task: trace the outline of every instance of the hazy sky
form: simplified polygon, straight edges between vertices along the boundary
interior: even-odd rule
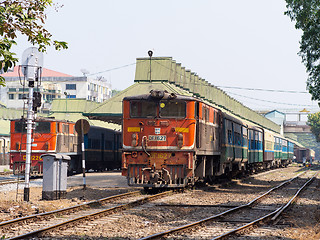
[[[147,0],[92,0],[88,1],[80,0],[56,0],[62,7],[57,12],[53,9],[48,10],[48,17],[46,27],[53,35],[55,39],[67,41],[70,49],[57,52],[52,47],[44,57],[44,67],[57,71],[77,76],[82,76],[80,69],[86,69],[92,74],[99,72],[104,72],[91,77],[103,76],[112,84],[113,88],[121,90],[133,84],[136,58],[141,57],[148,57],[147,53],[150,49],[154,51],[154,56],[169,56],[214,85],[219,86],[233,97],[253,109],[290,109],[317,108],[317,103],[311,101],[310,94],[240,90],[222,87],[232,87],[281,90],[302,92],[306,90],[306,84],[307,74],[298,54],[301,32],[294,28],[294,24],[284,13],[286,6],[284,0],[197,0],[163,0],[159,1]],[[23,51],[29,46],[22,37],[15,48],[17,54],[20,58]],[[108,71],[126,65],[131,65],[116,70]],[[287,104],[275,104],[280,101]]]

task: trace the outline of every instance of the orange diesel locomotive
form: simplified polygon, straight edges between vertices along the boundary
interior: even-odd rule
[[[35,120],[32,137],[31,158],[31,163],[30,172],[31,176],[35,176],[42,175],[43,172],[41,155],[47,153],[59,153],[68,155],[72,158],[77,156],[78,137],[74,127],[75,123],[47,118],[45,119],[39,118]],[[19,174],[23,174],[25,170],[26,150],[26,138],[27,132],[25,119],[16,119],[11,121],[10,131],[11,137],[10,162],[10,166],[13,170],[13,173],[17,175]],[[74,163],[78,161],[70,161]]]
[[[239,117],[221,110],[197,98],[186,96],[170,94],[165,91],[152,91],[148,94],[123,98],[123,138],[122,175],[127,176],[128,186],[141,186],[146,188],[177,187],[184,187],[198,180],[213,182],[215,177],[223,175],[230,177],[247,172],[279,166],[287,166],[293,159],[293,143],[288,139],[255,124],[245,121]]]
[[[196,119],[196,102],[193,97],[179,96],[162,91],[152,91],[151,94],[131,97],[127,97],[123,99],[123,146],[122,175],[127,176],[129,186],[159,187],[183,187],[193,180],[193,173],[194,165],[193,154],[195,145]]]

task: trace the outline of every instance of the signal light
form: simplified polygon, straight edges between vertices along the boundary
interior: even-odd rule
[[[37,108],[40,107],[41,107],[41,102],[42,96],[40,92],[34,92],[33,95],[33,111],[37,112]]]

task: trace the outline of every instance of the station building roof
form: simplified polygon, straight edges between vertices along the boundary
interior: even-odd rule
[[[121,126],[117,124],[114,124],[98,120],[92,120],[82,114],[89,110],[90,110],[98,106],[98,103],[86,100],[87,99],[55,99],[52,103],[51,113],[50,111],[49,117],[54,117],[55,119],[64,120],[68,120],[72,122],[76,122],[80,119],[87,119],[91,126],[95,126],[107,128],[119,131],[120,129],[121,131]]]
[[[136,69],[134,84],[93,109],[83,114],[91,119],[96,119],[121,124],[122,120],[122,101],[124,97],[145,94],[153,90],[166,90],[170,93],[174,93],[184,95],[197,97],[219,108],[245,120],[279,133],[280,131],[280,126],[244,105],[207,81],[199,77],[196,73],[192,72],[174,61],[171,57],[157,57],[153,58],[137,58]]]
[[[44,77],[72,77],[74,76],[70,75],[63,73],[52,70],[46,68],[42,68],[42,72],[41,76]],[[4,73],[0,75],[6,78],[7,77],[19,77],[19,76],[23,77],[23,75],[20,67],[19,66],[15,66],[13,70],[14,71],[9,71],[5,73]]]

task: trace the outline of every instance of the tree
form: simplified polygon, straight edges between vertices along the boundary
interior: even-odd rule
[[[311,128],[311,132],[315,135],[317,143],[318,142],[320,142],[320,112],[312,114],[310,114],[308,115],[308,119],[307,123]]]
[[[296,22],[295,28],[303,31],[300,43],[300,49],[299,54],[302,58],[302,62],[305,64],[307,73],[308,73],[307,86],[309,92],[312,96],[312,100],[320,100],[320,0],[286,0],[288,10],[285,13],[285,15],[289,16],[291,20]]]
[[[52,40],[52,36],[44,27],[46,18],[45,10],[53,4],[52,0],[1,0],[0,5],[0,70],[7,72],[9,68],[13,67],[18,61],[11,49],[12,45],[16,44],[15,40],[17,37],[17,33],[27,36],[28,41],[33,45],[37,46],[40,51],[45,52],[48,45],[49,46],[54,45],[56,50],[65,49],[67,48],[67,43],[62,41]],[[0,85],[4,85],[4,78],[0,75]]]
[[[111,93],[112,97],[116,95],[122,91],[123,90],[113,89],[112,91],[112,95]]]

